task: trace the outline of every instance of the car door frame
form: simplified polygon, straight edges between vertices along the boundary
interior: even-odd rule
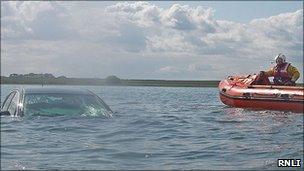
[[[14,90],[16,92],[13,98],[12,98],[8,108],[8,112],[9,110],[12,105],[13,100],[16,96],[17,97],[16,102],[16,104],[13,105],[16,105],[15,108],[15,109],[14,113],[11,113],[11,116],[18,116],[19,114],[20,109],[18,108],[20,108],[19,103],[20,105],[20,92],[18,89]]]
[[[1,111],[6,111],[7,111],[8,108],[9,108],[12,100],[15,96],[16,95],[16,91],[14,90],[12,90],[6,97],[4,101],[2,106],[1,107]],[[6,108],[7,108],[6,110],[4,110],[4,106],[6,105],[7,102],[8,104]],[[10,97],[13,93],[12,99],[11,97],[10,101],[8,101]]]
[[[1,107],[1,112],[9,112],[11,116],[17,116],[19,115],[21,110],[20,109],[19,103],[22,101],[22,97],[19,95],[23,94],[17,89],[15,89],[11,91],[7,96],[4,101],[2,106]],[[18,97],[17,97],[16,108],[15,113],[10,113],[8,109],[11,107],[13,99],[16,97],[14,96],[20,96]],[[9,103],[5,111],[4,109],[5,108],[3,108],[6,103]],[[13,94],[14,92],[14,94],[10,100],[11,101],[7,102],[9,99],[9,97]]]

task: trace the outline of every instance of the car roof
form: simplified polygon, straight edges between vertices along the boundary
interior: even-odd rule
[[[85,89],[69,88],[71,87],[67,88],[49,87],[41,87],[39,88],[36,87],[32,88],[24,88],[24,93],[27,94],[59,94],[73,94],[90,95],[91,93],[91,92]]]

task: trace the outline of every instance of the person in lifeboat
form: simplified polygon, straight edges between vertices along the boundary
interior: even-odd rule
[[[286,62],[286,56],[281,53],[277,55],[274,60],[275,60],[276,66],[267,71],[261,71],[256,80],[257,80],[257,83],[255,84],[260,84],[265,85],[270,84],[268,77],[273,77],[274,85],[294,86],[296,85],[295,81],[296,82],[300,76],[300,74],[297,68],[291,65],[290,63]]]

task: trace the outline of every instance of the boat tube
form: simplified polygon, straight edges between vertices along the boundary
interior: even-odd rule
[[[294,86],[287,86],[265,85],[255,85],[255,80],[257,77],[257,75],[248,75],[246,76],[228,76],[227,79],[220,81],[219,86],[220,98],[223,103],[229,106],[236,107],[245,108],[266,109],[271,110],[275,110],[292,111],[298,113],[303,113],[304,103],[304,87]]]

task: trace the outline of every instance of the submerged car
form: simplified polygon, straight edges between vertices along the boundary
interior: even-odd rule
[[[36,115],[56,116],[57,115],[92,115],[96,116],[101,115],[108,115],[112,113],[112,111],[110,108],[102,99],[92,92],[88,90],[80,89],[53,88],[52,88],[35,88],[15,89],[11,91],[4,101],[1,110],[1,115],[21,116]]]

